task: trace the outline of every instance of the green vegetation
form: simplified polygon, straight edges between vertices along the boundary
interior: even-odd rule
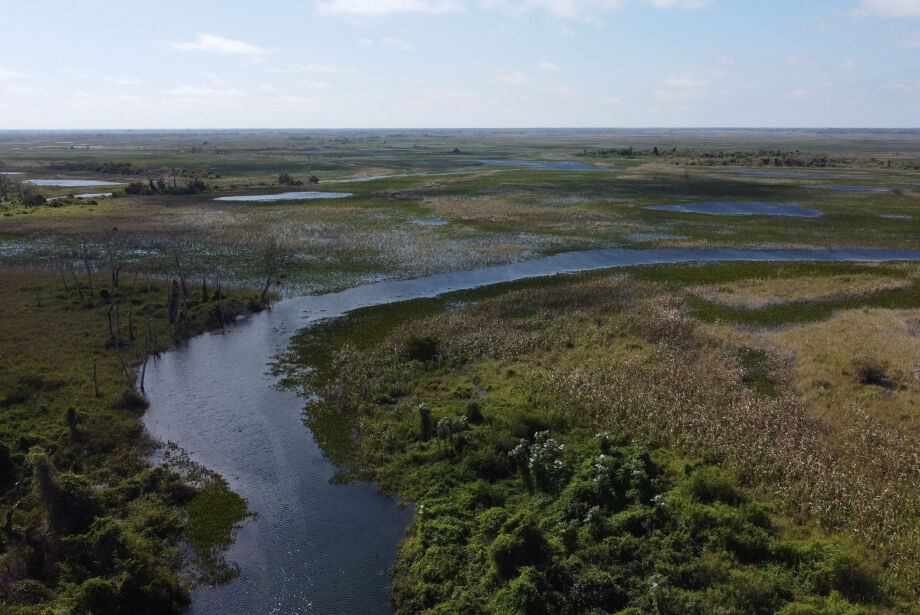
[[[144,348],[153,354],[250,309],[261,309],[258,295],[244,290],[189,297],[181,306],[171,307],[169,284],[141,279],[111,287],[106,274],[94,273],[95,291],[90,291],[87,277],[69,279],[51,271],[5,268],[0,285],[0,345],[3,368],[0,372],[0,473],[5,520],[0,537],[2,576],[0,600],[11,613],[69,612],[74,613],[177,613],[187,600],[187,583],[180,574],[187,557],[177,545],[184,538],[200,578],[211,583],[227,578],[234,570],[219,555],[231,538],[233,528],[246,514],[246,503],[227,489],[225,481],[174,451],[161,466],[151,467],[143,460],[152,450],[139,421],[147,402],[133,389],[134,374],[142,369]],[[109,325],[115,304],[121,320]],[[122,328],[117,335],[109,326]]]
[[[284,384],[321,397],[306,404],[305,420],[328,458],[342,469],[336,481],[373,478],[382,489],[415,501],[418,515],[394,569],[393,601],[399,613],[692,613],[717,612],[854,613],[916,612],[920,535],[916,458],[920,431],[917,323],[920,289],[915,266],[841,263],[728,263],[634,268],[518,282],[356,312],[302,331],[275,367]],[[0,538],[0,609],[15,612],[174,612],[185,603],[189,582],[224,582],[238,572],[220,556],[248,510],[223,479],[170,448],[156,468],[139,421],[147,402],[133,388],[145,357],[265,305],[270,288],[296,295],[341,289],[380,278],[403,278],[518,261],[568,250],[598,247],[849,247],[915,249],[920,223],[920,134],[915,131],[591,131],[467,131],[112,133],[80,136],[92,149],[59,148],[54,134],[0,134],[0,166],[23,175],[0,175],[0,502],[7,514]],[[823,211],[819,218],[699,215],[646,210],[647,206],[692,201],[751,201],[796,204]],[[352,192],[345,199],[265,203],[213,201],[218,196],[273,193],[308,184],[310,190]],[[32,186],[25,178],[118,180],[111,197],[77,198],[74,187]],[[491,166],[487,160],[578,161],[602,169],[550,171],[528,166]],[[794,287],[794,299],[744,306],[722,300],[745,287],[751,296]],[[870,192],[829,191],[827,183],[887,190]],[[849,275],[881,280],[855,289]]]
[[[647,267],[626,279],[593,274],[565,279],[536,280],[361,311],[302,332],[277,368],[305,394],[321,392],[326,399],[307,403],[307,420],[321,445],[344,470],[339,479],[370,476],[386,491],[415,501],[418,514],[393,570],[392,602],[398,613],[710,613],[844,613],[916,612],[917,497],[909,453],[917,444],[863,414],[857,422],[838,420],[829,431],[794,394],[790,365],[781,355],[741,333],[723,333],[683,313],[675,291],[702,282],[837,275],[842,270],[907,275],[902,267],[802,263],[792,264],[732,263],[721,265]],[[361,438],[349,440],[355,426]]]

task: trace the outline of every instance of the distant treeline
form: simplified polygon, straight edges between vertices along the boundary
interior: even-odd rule
[[[851,156],[832,157],[825,154],[804,153],[799,150],[786,151],[762,149],[755,151],[702,150],[690,149],[660,149],[656,146],[651,149],[639,150],[630,146],[583,150],[582,155],[593,158],[637,158],[660,157],[674,164],[696,166],[745,166],[811,168],[865,166],[905,169],[920,169],[920,164],[916,161],[899,161],[895,163],[888,159],[884,160]]]
[[[111,175],[142,175],[148,172],[148,168],[138,166],[130,162],[112,161],[103,161],[85,160],[83,161],[74,161],[52,162],[48,165],[51,170],[66,171],[86,171]]]

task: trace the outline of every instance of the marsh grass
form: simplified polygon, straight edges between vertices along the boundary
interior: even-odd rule
[[[737,478],[741,490],[792,521],[777,520],[773,526],[801,537],[831,533],[854,545],[857,554],[840,557],[874,562],[903,589],[876,589],[852,599],[871,600],[870,594],[891,600],[918,583],[916,562],[920,560],[920,500],[914,487],[917,481],[916,436],[889,429],[852,399],[831,422],[815,416],[808,399],[796,395],[797,377],[787,355],[773,351],[767,340],[743,331],[733,337],[719,336],[689,313],[673,290],[683,274],[690,284],[752,278],[752,269],[763,268],[766,278],[801,275],[838,275],[846,265],[804,263],[645,268],[633,277],[666,281],[607,278],[544,289],[524,288],[430,315],[424,309],[402,324],[391,321],[375,342],[340,346],[328,375],[335,384],[324,388],[322,378],[312,385],[352,417],[358,430],[357,467],[377,480],[383,488],[424,503],[396,570],[394,604],[407,612],[448,599],[445,593],[424,594],[432,579],[480,597],[513,590],[484,578],[475,541],[454,547],[448,538],[436,556],[425,524],[466,523],[473,518],[444,502],[462,497],[451,490],[473,478],[455,478],[448,467],[482,468],[473,507],[504,508],[508,518],[529,505],[527,481],[511,486],[500,451],[510,451],[518,440],[548,429],[576,448],[584,434],[601,430],[687,460],[717,465]],[[471,395],[455,393],[482,391],[475,400],[492,434],[476,431],[446,447],[416,443],[419,426],[413,404],[430,404],[433,418],[466,414]],[[437,336],[440,352],[435,366],[409,360],[404,354],[406,340],[423,335]],[[426,577],[427,565],[440,565],[438,576]],[[821,585],[818,593],[831,600],[831,586]],[[544,513],[538,514],[545,529],[551,526]],[[602,513],[598,532],[607,526]],[[864,267],[850,264],[850,274]]]

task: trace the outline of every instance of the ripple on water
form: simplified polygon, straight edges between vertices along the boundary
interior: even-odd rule
[[[717,215],[760,215],[798,217],[818,217],[822,215],[820,211],[796,205],[788,205],[766,202],[700,202],[694,203],[648,206],[643,208],[649,210]]]

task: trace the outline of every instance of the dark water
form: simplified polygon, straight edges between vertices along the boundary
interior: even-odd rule
[[[275,377],[267,375],[267,365],[297,330],[319,319],[341,315],[350,310],[530,277],[634,265],[696,261],[849,261],[920,260],[920,250],[799,250],[665,249],[633,250],[616,248],[558,254],[528,262],[439,275],[414,280],[381,282],[331,294],[290,299],[277,303],[271,310],[241,321],[222,332],[202,335],[147,366],[146,391],[152,405],[144,417],[147,428],[153,436],[178,443],[196,460],[223,475],[233,489],[246,498],[259,519],[244,524],[227,556],[241,566],[241,576],[225,586],[195,588],[189,612],[198,614],[303,613],[352,615],[389,613],[386,596],[389,579],[381,572],[394,562],[397,547],[413,514],[411,509],[375,492],[371,485],[333,485],[328,482],[336,470],[323,455],[301,418],[304,404],[293,392],[277,389]]]
[[[696,203],[648,206],[643,209],[684,213],[695,213],[717,215],[759,215],[801,217],[819,217],[823,213],[819,211],[795,205],[788,205],[766,202],[702,202]]]
[[[472,161],[489,166],[509,166],[540,170],[563,171],[579,171],[602,172],[616,171],[616,169],[594,166],[578,162],[570,161],[534,160],[487,160],[482,159]]]

